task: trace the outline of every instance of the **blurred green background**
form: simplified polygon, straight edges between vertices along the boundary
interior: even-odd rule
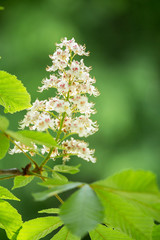
[[[91,53],[89,58],[84,58],[86,65],[94,67],[90,74],[96,77],[97,81],[96,86],[101,92],[100,97],[91,100],[96,102],[97,113],[94,118],[99,124],[99,132],[87,139],[90,144],[90,148],[96,148],[97,164],[88,163],[80,159],[73,158],[70,164],[82,163],[81,172],[70,179],[89,182],[106,177],[118,171],[129,168],[151,170],[160,178],[160,149],[159,145],[160,133],[160,22],[160,1],[156,0],[67,0],[7,0],[2,0],[0,4],[5,7],[5,11],[0,11],[0,43],[1,69],[17,76],[23,83],[32,97],[32,103],[36,98],[43,99],[47,97],[48,91],[41,94],[37,92],[38,86],[41,86],[41,80],[50,75],[45,71],[46,65],[52,65],[48,55],[53,53],[55,49],[55,43],[64,37],[70,38],[74,37],[78,43],[84,44]],[[36,211],[58,205],[57,200],[51,199],[44,202],[34,202],[30,192],[35,192],[36,181],[25,188],[13,191],[22,201],[18,203],[12,203],[23,216],[24,221],[41,215]],[[28,160],[18,154],[13,156],[7,155],[0,163],[0,168],[24,167]],[[13,115],[7,114],[8,119],[10,119],[10,129],[16,130],[19,122],[23,117],[25,111]],[[12,180],[0,182],[3,186],[12,187]],[[4,231],[0,229],[0,240],[6,240]],[[0,114],[3,114],[3,108],[0,106]],[[38,187],[37,192],[42,188]]]

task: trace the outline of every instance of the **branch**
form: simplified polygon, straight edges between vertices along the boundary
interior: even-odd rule
[[[20,172],[20,170],[16,168],[13,168],[9,169],[0,169],[0,175],[23,175],[23,172]]]

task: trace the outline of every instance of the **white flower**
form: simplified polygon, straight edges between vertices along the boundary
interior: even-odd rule
[[[55,160],[55,157],[59,155],[58,150],[56,147],[52,152],[50,156],[51,159],[54,160]],[[41,149],[41,152],[44,156],[45,153],[49,153],[50,152],[50,148],[49,148],[44,145],[43,146]]]
[[[89,137],[87,136],[94,134],[97,130],[98,132],[98,127],[96,122],[94,122],[90,119],[87,117],[83,115],[80,115],[82,116],[76,118],[73,122],[73,125],[71,127],[71,132],[77,132],[80,137]]]
[[[42,80],[42,82],[43,86],[38,88],[41,89],[39,91],[41,92],[50,88],[56,88],[58,83],[60,80],[58,79],[57,78],[55,75],[50,75],[50,76],[49,80],[48,78]]]
[[[37,149],[37,147],[33,142],[33,148],[26,146],[18,141],[15,141],[15,145],[16,144],[13,149],[11,149],[9,150],[9,154],[10,154],[12,155],[16,153],[29,152],[30,155],[33,156],[34,156]],[[21,150],[22,148],[23,150],[23,151]]]
[[[69,155],[76,155],[81,158],[82,158],[87,161],[90,161],[94,163],[96,162],[96,158],[93,157],[94,151],[93,149],[89,149],[88,146],[88,144],[86,142],[78,140],[76,140],[73,138],[70,139],[72,140],[67,140],[62,142],[62,146],[66,149],[62,152],[69,157]]]
[[[59,97],[55,97],[50,99],[48,99],[50,100],[46,102],[46,111],[56,111],[58,113],[62,113],[66,112],[69,116],[71,112],[70,107],[70,105],[68,101],[65,101],[58,98]]]
[[[59,61],[65,61],[67,64],[70,58],[70,51],[67,49],[63,50],[59,48],[55,51],[55,53],[54,54],[49,56],[52,60],[53,62],[58,60]]]
[[[52,119],[50,115],[46,113],[41,113],[40,115],[39,113],[39,118],[35,121],[34,126],[32,128],[33,130],[37,129],[39,131],[44,131],[50,128],[53,130],[55,129],[54,119]]]
[[[59,44],[56,44],[56,46],[61,48],[66,47],[66,49],[73,51],[74,53],[80,55],[84,55],[88,56],[89,54],[89,52],[85,52],[85,46],[79,45],[76,43],[74,38],[70,39],[72,40],[67,40],[67,38],[65,38],[61,41],[63,42]]]
[[[95,105],[92,103],[88,103],[88,98],[85,96],[81,95],[77,95],[71,99],[70,98],[70,102],[74,103],[73,104],[72,107],[73,111],[76,110],[80,112],[80,113],[84,113],[85,115],[90,116],[90,115],[96,113],[94,112],[96,111],[91,108]]]
[[[60,94],[64,94],[68,93],[69,89],[69,86],[67,81],[63,80],[61,81],[57,84],[57,89]]]

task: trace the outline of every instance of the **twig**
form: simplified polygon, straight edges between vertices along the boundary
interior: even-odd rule
[[[20,172],[20,170],[16,168],[13,168],[9,169],[0,169],[0,175],[23,175],[23,172]]]

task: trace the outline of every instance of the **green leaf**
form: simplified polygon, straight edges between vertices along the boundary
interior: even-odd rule
[[[153,219],[160,220],[160,195],[156,181],[155,175],[150,172],[140,170],[140,171],[127,170],[110,177],[105,180],[100,181],[95,183],[91,185],[96,192],[99,196],[105,207],[105,212],[107,220],[112,226],[119,228],[123,231],[128,234],[132,237],[136,239],[142,239],[146,240],[151,238],[151,234],[153,223]]]
[[[12,190],[16,188],[19,188],[25,186],[31,182],[34,178],[34,176],[16,176],[14,179],[14,187],[13,185]]]
[[[17,80],[16,76],[10,74],[4,71],[0,71],[0,105],[4,106],[5,108],[5,112],[13,113],[19,111],[26,109],[30,107],[31,107],[30,102],[30,96],[21,82],[22,81]]]
[[[121,232],[118,230],[108,227],[107,227],[104,225],[99,224],[96,228],[97,229],[95,229],[89,233],[91,238],[91,240],[123,240],[121,239],[126,240],[132,240],[132,238],[131,238],[125,234]]]
[[[131,237],[133,237],[133,239],[150,240],[151,233],[153,224],[153,218],[149,217],[142,211],[134,204],[126,199],[114,193],[112,193],[111,189],[110,191],[105,189],[100,186],[99,185],[96,189],[92,184],[92,186],[96,192],[99,197],[105,208],[105,216],[107,220],[107,222],[113,226],[114,228],[118,228],[119,229],[123,232],[127,234]]]
[[[53,217],[49,216],[51,217],[45,217],[33,219],[24,223],[21,230],[20,231],[18,235],[17,240],[38,240],[44,237],[54,230],[61,226],[62,224],[62,223],[59,217]]]
[[[118,189],[123,191],[134,192],[154,193],[159,193],[159,190],[157,184],[155,175],[152,172],[140,170],[135,171],[130,169],[131,170],[126,170],[116,174],[112,176],[107,178],[107,179],[96,182],[99,186],[100,185],[111,187],[115,189]]]
[[[87,232],[88,231],[92,230],[97,224],[102,222],[103,220],[103,208],[101,203],[94,191],[91,189],[89,185],[84,185],[81,189],[72,194],[62,206],[60,212],[60,217],[69,230],[75,235],[79,237],[80,237],[84,236]]]
[[[154,174],[150,172],[141,170],[135,171],[132,170],[128,170],[114,175],[104,180],[96,182],[94,186],[93,187],[99,186],[98,185],[106,191],[111,191],[126,199],[131,203],[136,204],[137,207],[147,215],[158,221],[160,221],[160,193],[156,182],[156,178]]]
[[[58,181],[62,183],[63,184],[68,182],[67,176],[66,178],[64,175],[63,175],[59,173],[53,171],[52,174],[53,179]]]
[[[79,169],[80,165],[75,166],[61,165],[57,165],[53,167],[55,168],[53,170],[64,173],[74,174],[79,172],[80,170]]]
[[[0,6],[0,10],[4,10],[4,7]]]
[[[40,185],[46,187],[51,187],[61,185],[68,183],[68,179],[64,176],[58,173],[54,173],[54,171],[52,175],[54,177],[52,178],[45,179],[45,181],[38,183]]]
[[[11,206],[8,202],[1,200],[0,201],[0,227],[4,229],[5,229],[7,235],[10,240],[14,234],[19,228],[22,224],[21,215],[18,213],[16,209]]]
[[[71,233],[65,226],[63,227],[62,227],[58,233],[54,235],[54,237],[50,239],[53,240],[80,240],[80,238],[71,234]]]
[[[17,230],[12,237],[11,240],[17,240],[17,237],[21,228],[23,227],[21,225],[21,227],[17,229]]]
[[[48,172],[43,170],[42,175],[44,177],[48,177]]]
[[[152,240],[159,240],[160,238],[160,225],[154,225],[152,235]]]
[[[42,213],[55,214],[59,214],[60,209],[58,208],[48,208],[50,209],[45,209],[38,211],[38,213]]]
[[[39,185],[46,187],[50,187],[62,185],[67,183],[69,181],[61,181],[63,180],[48,178],[50,179],[47,179],[43,182],[38,182],[38,186]]]
[[[7,152],[10,145],[9,139],[7,139],[7,137],[2,133],[0,133],[0,159],[4,158]]]
[[[1,186],[0,187],[0,199],[7,199],[21,201],[16,197],[7,189]]]
[[[60,193],[73,189],[83,184],[78,182],[72,182],[74,183],[70,183],[62,185],[61,185],[54,187],[51,188],[42,192],[40,192],[32,194],[35,200],[38,201],[42,201],[48,199],[48,198]]]
[[[50,148],[52,147],[56,147],[58,146],[57,143],[50,134],[42,132],[38,132],[34,131],[25,130],[23,131],[14,132],[12,131],[7,131],[6,133],[12,137],[16,140],[19,141],[27,146],[32,147],[34,147],[33,146],[32,142],[36,144],[43,145],[44,145]]]
[[[2,131],[6,131],[9,125],[9,123],[8,119],[3,116],[0,115],[0,130]]]

